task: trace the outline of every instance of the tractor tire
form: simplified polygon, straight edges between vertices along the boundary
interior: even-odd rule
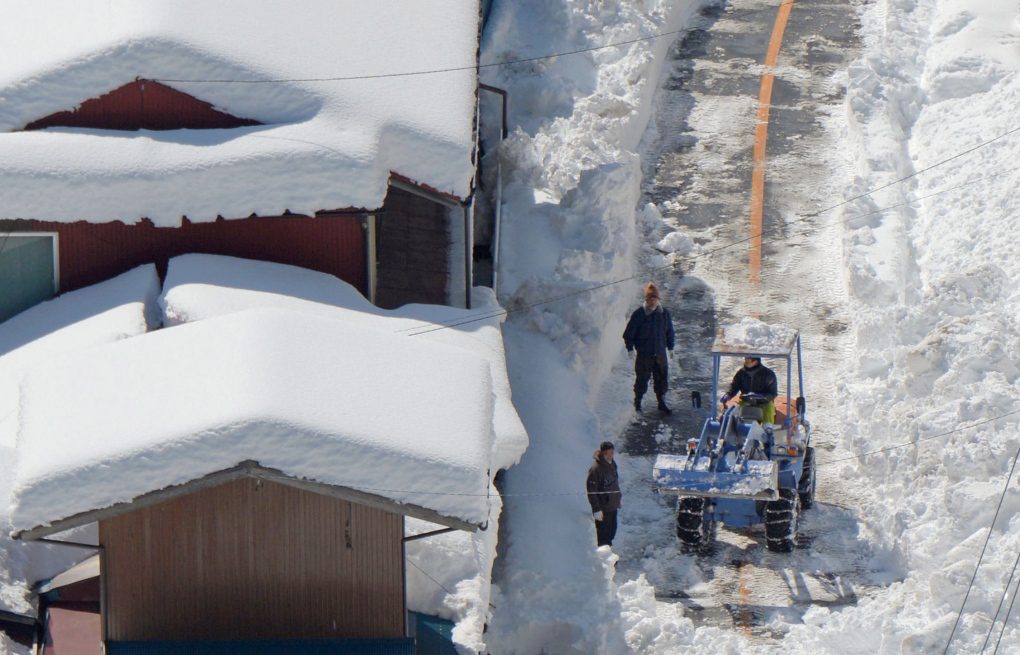
[[[809,446],[806,450],[803,462],[802,473],[798,485],[798,494],[800,498],[800,504],[802,509],[809,509],[813,506],[814,502],[816,482],[816,468],[814,458],[814,448]]]
[[[800,510],[800,496],[796,489],[780,489],[778,500],[770,501],[766,504],[765,515],[766,545],[769,551],[787,553],[792,551],[796,545],[799,514]]]
[[[705,525],[704,515],[705,499],[701,497],[680,497],[677,502],[676,525],[676,534],[683,547],[691,550],[701,548],[708,542],[710,535]]]

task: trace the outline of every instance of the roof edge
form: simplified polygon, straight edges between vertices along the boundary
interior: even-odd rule
[[[124,502],[75,514],[50,523],[12,532],[11,538],[26,541],[32,541],[101,520],[112,518],[139,509],[151,506],[198,491],[214,487],[243,478],[251,478],[278,483],[325,496],[355,502],[387,512],[409,516],[456,529],[471,532],[485,528],[485,524],[476,524],[454,517],[444,515],[434,510],[410,503],[403,503],[378,495],[350,488],[291,476],[277,469],[264,467],[254,460],[246,460],[233,467],[215,472],[187,482],[146,493]]]

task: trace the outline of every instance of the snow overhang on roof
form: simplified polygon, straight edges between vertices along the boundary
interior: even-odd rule
[[[797,345],[798,331],[779,325],[770,325],[756,319],[746,318],[738,323],[724,326],[719,329],[712,347],[712,354],[740,356],[789,357]]]
[[[134,222],[145,216],[158,225],[178,225],[183,214],[193,221],[290,212],[308,214],[324,209],[381,207],[391,172],[453,197],[466,198],[471,182],[479,3],[454,0],[412,3],[395,0],[310,0],[299,7],[264,0],[246,1],[155,0],[151,2],[76,0],[38,3],[22,0],[7,5],[0,32],[5,49],[18,55],[0,62],[0,218]],[[138,78],[154,79],[232,114],[256,120],[265,125],[230,129],[121,132],[64,128],[19,132],[29,123],[102,95]],[[458,69],[423,75],[377,76],[436,69]],[[362,79],[318,81],[338,77]]]
[[[275,308],[239,312],[157,331],[77,353],[32,369],[23,379],[17,464],[11,512],[13,529],[37,536],[102,516],[101,511],[185,489],[197,481],[247,466],[242,473],[329,494],[389,505],[390,510],[421,516],[460,527],[485,524],[489,514],[489,470],[493,439],[493,393],[489,363],[463,350],[324,317]]]

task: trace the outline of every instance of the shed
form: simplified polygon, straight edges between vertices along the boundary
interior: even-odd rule
[[[494,449],[494,388],[488,362],[465,351],[321,315],[275,309],[241,311],[148,333],[65,356],[32,369],[23,381],[12,521],[21,539],[49,538],[71,528],[97,523],[101,556],[102,635],[109,652],[140,652],[156,643],[194,653],[198,643],[214,640],[236,644],[291,647],[314,639],[319,652],[341,652],[363,638],[406,643],[408,626],[404,597],[403,516],[415,516],[461,531],[486,528],[491,514],[490,471]],[[392,377],[393,366],[413,373]],[[391,398],[400,398],[400,411],[393,411]]]
[[[154,262],[162,276],[168,259],[184,253],[212,253],[295,265],[337,275],[383,308],[414,302],[457,304],[470,303],[472,194],[475,165],[479,3],[321,0],[302,3],[300,11],[270,0],[239,1],[161,0],[140,4],[127,0],[60,0],[44,5],[20,1],[7,8],[0,35],[9,50],[20,54],[0,62],[0,272],[7,283],[0,295],[0,321],[53,295],[105,280],[141,264]]]

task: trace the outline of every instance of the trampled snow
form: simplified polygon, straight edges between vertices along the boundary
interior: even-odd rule
[[[651,583],[657,570],[617,586],[611,575],[612,555],[584,556],[594,548],[583,499],[556,499],[563,470],[582,480],[585,448],[613,431],[598,432],[584,399],[605,379],[603,365],[618,356],[618,322],[627,293],[598,291],[549,304],[507,323],[510,366],[515,389],[536,389],[517,401],[532,434],[556,434],[556,442],[536,442],[508,478],[508,491],[546,489],[553,495],[534,501],[507,495],[508,552],[491,632],[491,652],[675,652],[892,653],[941,652],[947,642],[1020,439],[1016,415],[957,433],[943,433],[1020,408],[1016,238],[1018,135],[1011,136],[846,207],[838,219],[847,222],[843,262],[856,320],[845,370],[828,371],[844,412],[821,418],[836,435],[837,454],[896,448],[855,461],[821,463],[819,474],[845,487],[857,532],[853,546],[867,553],[884,587],[860,596],[854,606],[814,607],[793,625],[780,620],[768,629],[786,636],[776,640],[749,640],[737,632],[693,626],[679,603],[656,601]],[[825,123],[844,130],[857,178],[844,197],[852,197],[938,163],[1009,131],[1020,96],[1016,6],[992,1],[872,2],[861,7],[863,55],[849,72],[846,120]],[[508,248],[505,292],[525,305],[610,280],[635,249],[635,235],[619,225],[615,213],[595,210],[591,205],[619,203],[629,139],[584,114],[587,107],[607,104],[604,83],[621,62],[611,49],[598,61],[558,59],[497,80],[537,109],[521,118],[507,148],[510,174],[505,244],[528,244]],[[989,629],[1002,627],[1006,610],[992,623],[1018,549],[1017,494],[1013,481],[951,652],[976,652]],[[646,3],[616,3],[611,18],[595,7],[563,3],[516,6],[512,17],[494,16],[485,43],[490,50],[527,53],[525,34],[540,34],[551,43],[597,23],[609,34],[626,22],[628,11],[656,11]],[[623,512],[640,520],[658,509],[647,488],[625,485]],[[1006,629],[1000,652],[1018,650],[1014,615]],[[575,229],[578,198],[584,198],[587,230]],[[624,484],[640,467],[618,456]],[[658,212],[644,210],[639,217],[654,223]],[[550,553],[532,545],[552,542],[558,547]],[[668,521],[651,525],[667,534],[672,528]],[[674,570],[681,562],[649,563]],[[555,403],[540,395],[555,388]],[[616,194],[603,194],[611,179]]]
[[[302,3],[301,10],[269,1],[208,3],[195,0],[147,2],[63,1],[45,4],[21,0],[6,4],[0,36],[10,54],[0,65],[0,182],[3,217],[48,220],[137,221],[144,216],[161,226],[179,225],[182,216],[198,221],[292,212],[306,214],[325,209],[381,206],[391,171],[457,197],[467,197],[471,180],[478,20],[478,6],[451,0],[424,3],[314,0]],[[24,125],[58,111],[69,110],[138,78],[158,80],[236,116],[258,120],[265,125],[232,129],[123,132],[62,128],[22,132]],[[422,76],[400,74],[434,69],[457,69]],[[326,77],[371,78],[315,81]]]

